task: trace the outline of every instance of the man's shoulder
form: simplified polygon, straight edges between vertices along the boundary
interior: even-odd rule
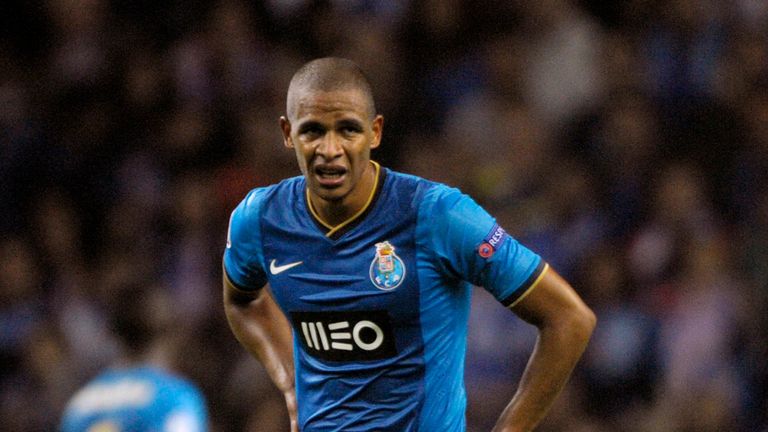
[[[427,185],[436,184],[436,183],[432,181],[417,175],[403,172],[390,168],[384,168],[386,172],[387,178],[395,182],[403,183],[408,184],[423,184]]]
[[[190,379],[174,371],[158,367],[150,366],[138,366],[133,371],[134,376],[141,377],[151,380],[161,385],[180,390],[195,393],[199,392],[197,385],[193,383]]]
[[[388,178],[391,178],[391,186],[399,191],[410,189],[414,191],[419,191],[422,199],[433,200],[440,200],[452,197],[457,198],[461,196],[467,196],[457,188],[446,184],[431,180],[425,178],[417,175],[391,170],[388,170]]]
[[[386,183],[387,187],[395,191],[399,194],[408,193],[424,194],[425,192],[436,188],[439,189],[446,187],[445,185],[425,178],[417,175],[402,172],[387,168],[386,173],[387,178]]]
[[[135,383],[135,386],[145,383],[151,386],[153,392],[156,396],[154,400],[158,404],[175,406],[183,401],[188,402],[194,402],[201,405],[205,405],[205,398],[200,388],[190,379],[173,371],[149,365],[140,365],[121,372],[113,373],[109,380],[113,382]]]
[[[304,178],[301,176],[295,176],[270,185],[257,187],[249,191],[235,210],[243,217],[250,215],[259,213],[261,209],[265,204],[273,201],[284,205],[293,203],[300,195],[304,188]]]
[[[474,201],[458,188],[428,179],[417,175],[387,170],[387,188],[390,192],[389,197],[389,202],[399,202],[403,205],[407,205],[418,210],[419,215],[429,218],[436,214],[442,214],[458,204],[467,201]]]

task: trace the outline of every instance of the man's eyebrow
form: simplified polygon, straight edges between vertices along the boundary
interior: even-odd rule
[[[361,121],[357,120],[358,119],[344,118],[346,119],[342,119],[337,122],[337,127],[349,127],[357,129],[362,129],[363,125]]]
[[[319,129],[323,128],[322,124],[320,122],[312,120],[308,120],[299,124],[298,128],[298,132],[301,133],[314,129]]]

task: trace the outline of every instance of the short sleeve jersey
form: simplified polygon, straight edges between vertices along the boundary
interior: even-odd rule
[[[467,328],[472,286],[483,286],[507,307],[514,304],[533,288],[547,267],[540,257],[509,236],[486,211],[458,190],[414,176],[394,172],[376,164],[377,184],[365,208],[347,222],[332,228],[320,220],[309,201],[303,176],[287,179],[279,184],[251,191],[232,213],[224,259],[225,282],[240,291],[258,290],[268,282],[278,305],[292,324],[299,423],[302,431],[433,431],[464,432],[466,399],[463,379]]]
[[[113,369],[100,374],[74,395],[65,410],[61,423],[61,432],[204,432],[208,430],[208,418],[204,397],[197,387],[185,379],[153,367],[139,367],[126,369]]]

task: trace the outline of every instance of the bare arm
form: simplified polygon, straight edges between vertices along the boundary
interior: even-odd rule
[[[294,370],[292,346],[292,335],[288,321],[272,298],[266,287],[252,293],[236,289],[225,276],[223,292],[225,312],[230,326],[236,338],[263,366],[276,386],[284,395],[289,413],[292,432],[297,432],[297,405],[295,391]]]
[[[517,315],[538,328],[538,338],[516,394],[503,412],[492,432],[523,432],[532,431],[543,418],[569,378],[574,367],[584,351],[596,323],[595,315],[583,302],[570,285],[553,270],[549,268],[528,295],[512,308]]]

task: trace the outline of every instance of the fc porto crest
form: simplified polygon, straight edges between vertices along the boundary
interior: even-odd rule
[[[369,273],[372,283],[378,288],[387,291],[397,288],[403,282],[406,273],[406,269],[403,261],[395,252],[395,247],[387,241],[375,244],[376,249],[374,258],[371,264]]]

